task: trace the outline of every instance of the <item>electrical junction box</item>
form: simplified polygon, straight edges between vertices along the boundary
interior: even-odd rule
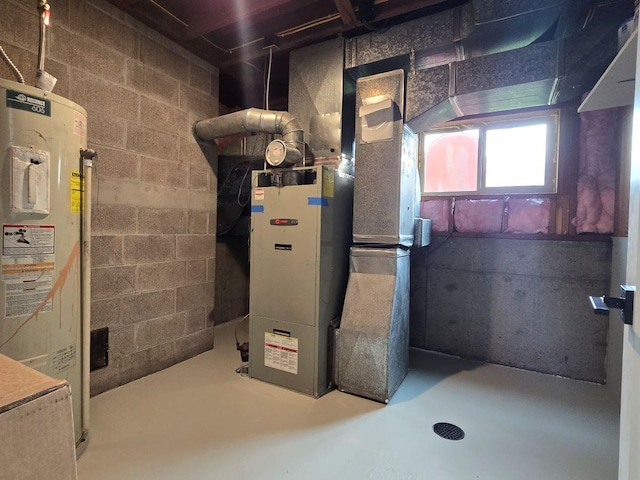
[[[353,178],[349,173],[327,166],[253,171],[252,182],[250,277],[250,333],[249,356],[251,377],[316,397],[323,395],[333,387],[332,358],[330,333],[332,320],[340,317],[347,283],[349,246],[351,237],[352,214]]]

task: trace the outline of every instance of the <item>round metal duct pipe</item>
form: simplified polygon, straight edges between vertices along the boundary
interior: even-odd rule
[[[281,161],[273,166],[291,166],[300,162],[303,158],[304,147],[303,130],[299,121],[287,111],[273,111],[254,108],[244,110],[197,122],[195,126],[195,134],[201,141],[208,141],[240,133],[269,133],[280,134],[285,148]]]

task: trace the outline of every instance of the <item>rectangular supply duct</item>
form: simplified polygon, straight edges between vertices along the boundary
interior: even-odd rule
[[[356,93],[356,145],[353,240],[355,244],[351,251],[350,272],[340,330],[338,362],[339,366],[338,384],[339,390],[386,403],[389,401],[408,371],[409,325],[409,249],[413,242],[416,198],[417,136],[403,125],[404,97],[404,70],[395,70],[358,79]]]
[[[415,173],[417,153],[417,142],[414,149],[409,146],[415,142],[405,142],[403,122],[404,102],[404,73],[401,69],[361,78],[357,81],[356,98],[356,176],[354,190],[354,215],[353,242],[359,244],[398,245],[411,246],[413,241],[415,194]]]
[[[408,372],[409,334],[409,298],[410,264],[409,250],[401,248],[371,248],[353,247],[351,251],[350,272],[340,334],[340,351],[338,385],[340,390],[372,399],[387,404]]]

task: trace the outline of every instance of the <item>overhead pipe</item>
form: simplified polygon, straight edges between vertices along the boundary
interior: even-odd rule
[[[194,128],[195,134],[201,141],[208,141],[241,133],[265,133],[280,134],[282,139],[271,142],[267,148],[267,161],[274,166],[292,166],[301,162],[304,158],[304,145],[303,130],[298,119],[286,111],[275,111],[251,108],[197,122]]]
[[[39,24],[39,38],[37,64],[37,69],[44,72],[45,55],[46,29],[49,24],[50,6],[46,0],[39,0],[38,4]]]

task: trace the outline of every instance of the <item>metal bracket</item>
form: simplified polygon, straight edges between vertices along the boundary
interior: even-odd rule
[[[590,296],[590,301],[595,314],[608,316],[611,308],[618,309],[620,310],[620,316],[623,322],[628,325],[632,325],[633,321],[633,304],[634,300],[635,286],[621,285],[621,297],[599,296]]]

